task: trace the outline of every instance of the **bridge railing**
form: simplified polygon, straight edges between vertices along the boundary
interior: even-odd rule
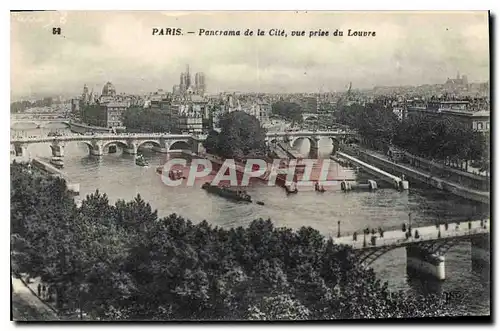
[[[462,223],[460,229],[449,229],[447,230],[441,229],[441,233],[439,236],[439,230],[435,227],[435,233],[423,232],[419,231],[419,238],[415,238],[415,230],[419,230],[418,228],[412,229],[412,236],[406,239],[406,233],[400,230],[401,237],[395,237],[388,238],[380,237],[380,233],[366,235],[362,234],[358,234],[356,242],[351,235],[350,240],[344,237],[337,241],[333,237],[334,243],[347,245],[356,250],[358,249],[379,247],[392,246],[401,246],[416,243],[442,239],[451,238],[466,237],[478,234],[483,234],[490,233],[489,225],[487,224],[483,227],[476,227],[469,229],[467,223]],[[375,235],[376,239],[375,244],[372,244],[371,238]],[[366,237],[366,247],[364,243],[365,235]],[[385,232],[384,235],[389,233]]]

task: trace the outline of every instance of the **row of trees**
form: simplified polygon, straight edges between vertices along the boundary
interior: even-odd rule
[[[262,128],[258,119],[253,116],[241,111],[238,111],[225,114],[220,118],[219,126],[220,126],[220,133],[214,130],[210,132],[204,142],[204,146],[208,152],[227,158],[231,158],[242,159],[248,157],[263,157],[267,155],[266,138],[266,130]]]
[[[164,111],[158,109],[146,108],[148,109],[133,107],[126,110],[122,115],[122,121],[128,132],[172,132],[174,128],[170,116]]]
[[[28,100],[12,102],[10,105],[10,109],[11,113],[15,113],[22,112],[30,108],[37,107],[48,107],[52,105],[53,103],[53,98],[51,97],[48,97],[34,101],[28,101]]]
[[[364,106],[356,105],[346,106],[339,110],[337,120],[342,123],[357,129],[366,144],[372,147],[381,149],[393,144],[417,156],[449,162],[472,161],[482,161],[483,166],[490,163],[487,157],[490,137],[474,130],[458,120],[444,117],[433,117],[423,114],[419,115],[415,114],[402,121],[399,120],[390,107],[386,107],[384,104],[375,102]]]
[[[23,164],[12,164],[11,169],[11,188],[12,260],[16,271],[42,277],[42,281],[55,288],[58,308],[71,310],[80,309],[93,319],[138,320],[208,319],[215,320],[254,319],[263,320],[415,317],[422,316],[441,316],[454,313],[446,309],[445,303],[433,297],[408,296],[402,292],[392,293],[375,276],[374,272],[361,266],[349,248],[335,244],[310,227],[303,227],[296,231],[286,228],[275,228],[270,220],[255,220],[246,228],[241,227],[226,229],[212,226],[205,221],[195,224],[175,214],[162,218],[139,196],[131,202],[119,201],[111,206],[106,195],[98,192],[87,197],[77,209],[62,179],[34,176]]]

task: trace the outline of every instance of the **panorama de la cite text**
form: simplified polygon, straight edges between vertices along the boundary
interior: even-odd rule
[[[370,31],[353,29],[341,30],[340,29],[330,30],[317,29],[313,30],[296,30],[274,29],[265,30],[263,29],[224,30],[206,29],[199,29],[196,31],[185,31],[181,28],[160,28],[154,27],[152,30],[152,35],[157,36],[179,36],[186,35],[209,36],[244,36],[248,37],[253,36],[289,37],[310,37],[308,38],[317,37],[341,37],[345,36],[350,37],[376,37],[376,31]]]

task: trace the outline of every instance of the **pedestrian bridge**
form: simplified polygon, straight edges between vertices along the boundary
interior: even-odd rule
[[[355,235],[341,236],[333,239],[336,244],[346,245],[352,248],[362,263],[369,265],[383,255],[392,250],[404,247],[407,252],[407,267],[432,275],[441,280],[445,280],[444,258],[447,251],[456,244],[469,241],[471,245],[471,259],[489,262],[490,256],[490,220],[485,220],[467,221],[452,223],[446,225],[418,227],[411,229],[411,236],[407,235],[408,231],[396,230],[383,232],[383,237],[379,232],[366,234],[362,230]],[[414,234],[418,232],[418,237]]]

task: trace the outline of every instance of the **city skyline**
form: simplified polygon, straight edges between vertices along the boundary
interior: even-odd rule
[[[207,78],[207,93],[228,91],[282,93],[343,91],[351,80],[355,88],[368,89],[377,86],[443,84],[447,78],[455,78],[457,71],[468,76],[470,82],[489,81],[489,32],[487,12],[404,12],[387,14],[383,12],[311,12],[307,13],[283,12],[203,12],[181,13],[138,12],[44,12],[42,13],[11,13],[11,98],[33,95],[70,95],[80,93],[84,83],[98,92],[107,81],[113,82],[119,93],[143,94],[160,89],[168,91],[179,82],[179,75],[188,63],[197,72],[204,72]],[[152,36],[152,28],[181,28],[185,31],[197,31],[201,29],[229,29],[250,30],[280,28],[290,31],[302,30],[345,31],[349,29],[376,31],[376,37],[251,37],[186,35],[182,36]],[[52,36],[53,25],[61,25],[62,36]]]

